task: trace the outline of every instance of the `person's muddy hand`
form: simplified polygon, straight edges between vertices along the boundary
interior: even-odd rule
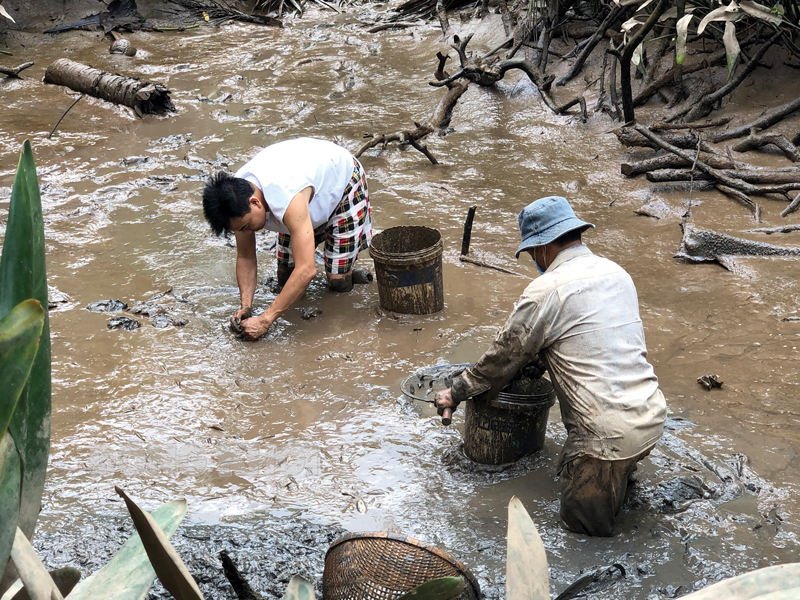
[[[232,332],[237,335],[241,335],[243,333],[242,322],[243,321],[252,317],[252,311],[251,307],[242,307],[232,315],[230,319],[230,327]]]
[[[246,340],[254,341],[266,334],[272,323],[262,316],[254,317],[241,321],[241,337]]]
[[[437,392],[434,399],[434,404],[437,408],[438,415],[442,417],[442,423],[445,425],[449,425],[451,421],[451,415],[456,410],[459,403],[452,398],[451,389],[449,388]]]

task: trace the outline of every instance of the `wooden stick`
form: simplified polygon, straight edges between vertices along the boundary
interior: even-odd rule
[[[52,138],[53,133],[54,133],[61,122],[70,110],[83,98],[85,94],[81,94],[66,110],[58,120],[48,135],[48,139]]]
[[[374,26],[367,30],[368,33],[374,33],[389,29],[403,29],[416,26],[420,23],[404,22],[390,22],[388,23],[382,23]]]
[[[772,145],[776,147],[788,158],[793,162],[800,162],[800,150],[782,134],[773,133],[759,134],[752,132],[747,138],[736,143],[732,148],[735,152],[743,152],[759,148],[768,145]]]
[[[796,211],[800,206],[800,192],[798,194],[785,210],[781,212],[781,217],[786,217]]]
[[[510,270],[497,266],[466,256],[460,256],[459,259],[460,261],[482,267],[499,271],[507,274],[514,275],[520,277],[527,278],[526,276]]]
[[[798,98],[779,107],[769,112],[748,124],[733,129],[711,134],[711,140],[715,143],[724,141],[748,135],[753,128],[763,130],[773,125],[794,112],[800,110],[800,96]]]
[[[754,229],[746,230],[746,232],[757,233],[764,233],[770,235],[776,233],[788,233],[794,231],[800,231],[800,224],[792,224],[794,225],[781,226],[769,228],[758,228]]]
[[[650,126],[651,131],[679,130],[688,129],[698,129],[718,127],[726,124],[731,121],[732,117],[723,117],[721,118],[703,123],[692,123],[680,124],[661,122],[655,123]]]
[[[36,63],[33,62],[28,62],[13,68],[9,68],[0,66],[0,74],[4,74],[9,78],[22,79],[19,73],[24,70],[31,67]]]
[[[472,227],[477,205],[472,205],[469,209],[464,225],[462,243],[461,252],[461,256],[467,256],[469,253],[469,249],[471,238]]]

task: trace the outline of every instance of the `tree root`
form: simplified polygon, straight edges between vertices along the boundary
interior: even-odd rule
[[[715,143],[746,136],[754,129],[762,130],[772,126],[793,113],[800,110],[800,97],[794,100],[776,108],[748,124],[732,129],[712,134],[710,139]],[[792,141],[796,146],[800,141]]]
[[[665,170],[679,169],[692,166],[693,161],[688,161],[678,156],[671,154],[665,154],[639,161],[621,164],[621,173],[627,177],[633,177],[644,173],[657,172]],[[700,157],[705,163],[715,168],[724,169],[734,169],[741,168],[741,164],[730,161],[728,158],[715,155],[701,154]],[[664,181],[675,181],[680,179],[664,179]]]
[[[728,176],[748,183],[757,184],[799,184],[797,189],[800,189],[800,171],[744,170],[727,169],[723,168],[721,172]],[[659,169],[646,172],[646,179],[651,182],[665,182],[684,181],[704,179],[713,179],[708,175],[694,172],[689,169]]]
[[[782,226],[767,228],[758,228],[754,229],[746,230],[746,232],[751,233],[764,233],[768,235],[779,233],[789,233],[795,231],[800,231],[800,224],[794,224],[792,225]]]
[[[545,105],[557,114],[563,114],[575,105],[579,105],[581,110],[581,118],[584,123],[587,119],[586,103],[583,96],[579,96],[561,105],[556,104],[549,92],[554,76],[543,76],[535,64],[525,58],[511,58],[484,65],[482,59],[469,56],[465,50],[472,37],[472,33],[462,40],[458,36],[454,36],[454,43],[450,45],[458,53],[461,69],[453,75],[438,81],[430,82],[431,86],[438,87],[453,84],[462,78],[484,87],[490,87],[502,79],[506,72],[515,69],[522,70],[538,89]]]
[[[432,164],[439,164],[436,159],[420,141],[435,131],[445,129],[449,124],[453,110],[459,99],[468,88],[469,83],[460,81],[447,84],[448,89],[446,94],[442,97],[434,110],[422,124],[414,122],[415,128],[411,130],[407,130],[373,136],[371,140],[365,143],[354,153],[354,157],[358,158],[366,151],[380,145],[385,149],[389,143],[396,142],[400,145],[410,145],[425,155]],[[437,79],[445,80],[449,77],[443,69],[448,56],[437,53],[439,64],[434,75]]]

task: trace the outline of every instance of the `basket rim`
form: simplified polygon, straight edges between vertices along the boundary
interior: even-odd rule
[[[330,546],[326,552],[325,557],[327,559],[329,553],[336,547],[344,543],[360,539],[387,539],[407,544],[427,551],[450,563],[460,571],[471,586],[476,595],[479,599],[483,597],[478,583],[476,578],[465,564],[450,554],[441,550],[433,545],[409,536],[387,532],[352,532],[343,535],[336,539]]]

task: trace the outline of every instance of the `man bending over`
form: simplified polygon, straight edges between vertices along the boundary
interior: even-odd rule
[[[368,247],[372,236],[371,215],[366,179],[362,166],[347,150],[331,142],[310,138],[298,138],[271,145],[260,152],[233,176],[225,172],[215,173],[207,183],[203,195],[204,215],[216,235],[234,232],[237,246],[236,274],[242,306],[231,318],[241,321],[242,337],[254,340],[265,334],[273,322],[301,298],[316,273],[315,247],[324,240],[324,263],[330,290],[347,293],[353,286],[354,265],[360,251]],[[258,316],[249,318],[257,283],[257,266],[255,232],[265,228],[277,232],[277,278],[282,290],[265,312]],[[366,281],[365,273],[356,273],[356,281]]]

